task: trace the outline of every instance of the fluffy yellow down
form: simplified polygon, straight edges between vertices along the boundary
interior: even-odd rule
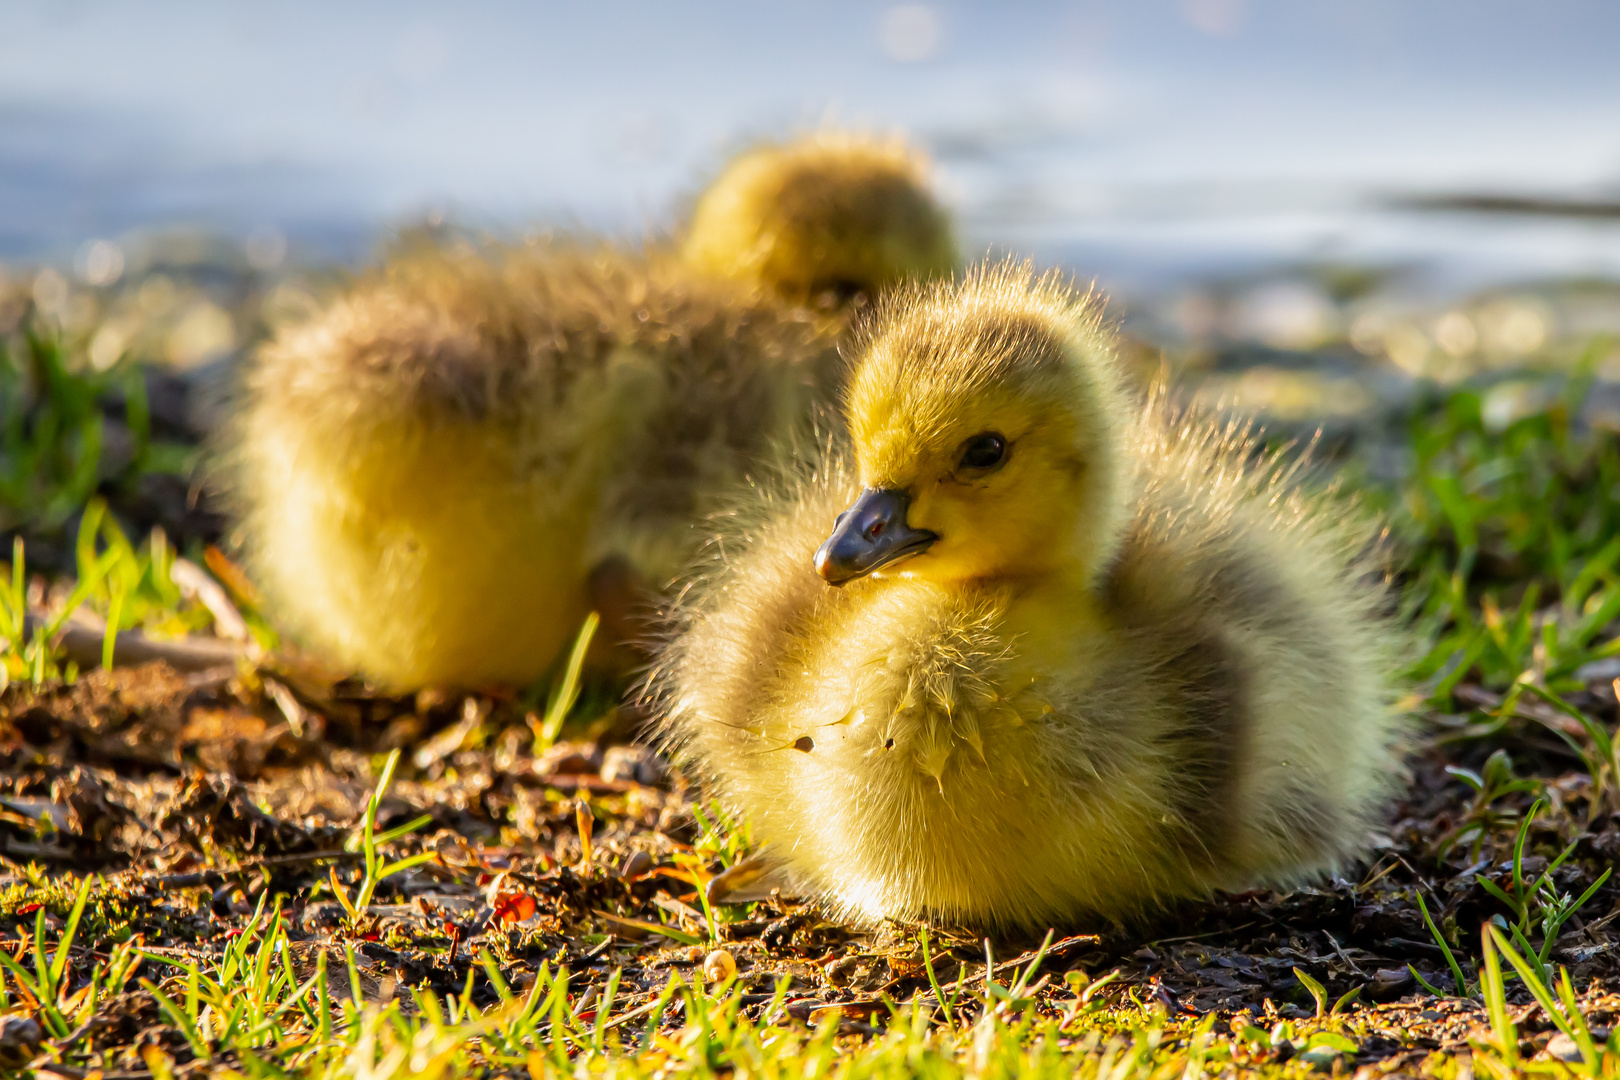
[[[834,396],[845,315],[839,306],[810,308],[780,296],[777,279],[710,259],[700,266],[665,248],[628,249],[555,239],[514,246],[446,244],[408,248],[350,286],[311,320],[278,333],[251,364],[220,461],[246,563],[278,624],[325,659],[391,689],[530,683],[548,669],[593,607],[649,608],[629,621],[632,635],[652,619],[653,592],[687,562],[704,535],[695,527],[772,444],[801,434]],[[889,198],[890,167],[907,157],[890,142],[847,139],[823,191],[868,182],[853,162],[882,162],[880,186]],[[824,202],[827,214],[861,208],[860,231],[829,222],[823,234],[864,238],[873,199],[855,193],[851,202]],[[706,212],[690,234],[700,247],[705,228],[725,229],[725,215]],[[824,246],[800,257],[830,261],[842,276],[850,261]],[[780,207],[800,228],[807,220],[801,202]],[[803,267],[794,280],[820,281],[820,263]],[[935,246],[908,266],[936,265]],[[906,182],[922,183],[921,167],[912,164]],[[754,201],[748,212],[770,214],[769,204]]]
[[[953,273],[959,260],[948,216],[931,194],[926,163],[903,141],[829,131],[781,145],[763,145],[745,153],[732,162],[698,200],[682,249],[683,258],[695,268],[714,275],[761,283],[794,302],[810,302],[828,293],[841,298],[861,293],[872,295],[907,280],[925,280]]]
[[[653,680],[669,740],[752,825],[766,852],[797,885],[855,920],[926,919],[983,927],[1037,929],[1130,919],[1183,896],[1308,880],[1357,857],[1397,770],[1399,725],[1388,707],[1388,630],[1377,617],[1383,590],[1368,566],[1377,532],[1350,508],[1303,495],[1278,459],[1259,452],[1249,432],[1129,400],[1119,389],[1113,340],[1095,300],[1015,265],[976,271],[960,284],[909,289],[885,302],[858,355],[847,404],[849,437],[813,468],[789,469],[770,497],[736,510],[688,589],[683,625]],[[906,499],[905,528],[936,535],[926,550],[835,588],[818,578],[811,556],[862,490]],[[1006,449],[997,461],[965,452],[990,434]]]

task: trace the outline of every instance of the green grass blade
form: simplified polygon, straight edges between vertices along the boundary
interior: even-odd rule
[[[1325,987],[1306,972],[1295,966],[1292,970],[1299,982],[1309,991],[1315,1002],[1317,1019],[1325,1014],[1327,993]]]
[[[68,919],[60,936],[50,969],[52,985],[59,985],[66,970],[69,959],[69,951],[77,932],[94,879],[92,875],[86,875],[78,891]]]
[[[415,832],[433,821],[433,814],[424,814],[406,823],[376,834],[374,838],[374,843],[379,846],[389,843]]]
[[[153,997],[186,1039],[196,1057],[204,1061],[211,1060],[210,1049],[198,1032],[192,1016],[173,1001],[158,985],[143,977],[139,982]]]
[[[485,948],[480,948],[478,956],[479,962],[503,1003],[509,1003],[515,1000],[509,985],[500,972],[494,959]]]
[[[1417,893],[1416,898],[1422,917],[1432,936],[1440,948],[1454,976],[1454,996],[1463,997],[1471,996],[1461,968],[1445,939],[1438,929],[1427,909],[1421,893]]]
[[[378,883],[396,874],[422,864],[436,861],[439,857],[437,852],[429,851],[412,855],[400,860],[384,864],[380,867],[376,876]]]
[[[1504,983],[1497,953],[1494,946],[1493,928],[1488,923],[1482,930],[1483,965],[1481,970],[1480,987],[1493,1033],[1509,1066],[1516,1066],[1518,1053],[1516,1029],[1507,1015]]]
[[[560,734],[564,721],[578,699],[580,688],[580,678],[588,648],[600,622],[599,615],[593,611],[587,617],[575,641],[567,662],[562,681],[552,695],[540,727],[540,751],[553,745]]]
[[[1492,925],[1486,924],[1485,932],[1493,941],[1496,947],[1518,973],[1523,983],[1546,1013],[1549,1020],[1571,1039],[1575,1039],[1575,1033],[1563,1011],[1556,1001],[1541,972]]]
[[[950,1005],[943,993],[935,971],[933,960],[929,950],[929,932],[925,929],[919,934],[921,947],[929,980],[934,993],[935,999],[945,1016],[947,1025],[954,1028],[955,1022]]]
[[[1600,1058],[1591,1032],[1575,995],[1567,968],[1561,968],[1556,988],[1566,1016],[1571,1026],[1571,1033],[1588,1067],[1595,1074]]]
[[[1448,994],[1437,988],[1427,981],[1421,973],[1412,965],[1408,963],[1408,971],[1414,978],[1427,992],[1433,996],[1441,998],[1458,995],[1454,994]]]
[[[114,665],[114,660],[117,636],[125,599],[125,589],[120,585],[114,585],[111,591],[106,626],[103,637],[102,658],[102,669],[110,672]]]

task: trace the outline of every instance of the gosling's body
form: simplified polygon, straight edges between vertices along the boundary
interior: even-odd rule
[[[757,261],[772,206],[767,192],[737,210],[748,215],[746,250],[735,248],[725,213],[710,207],[686,240],[704,253],[701,261],[661,247],[630,251],[599,243],[544,241],[513,247],[442,246],[407,251],[352,287],[312,321],[281,333],[255,360],[231,437],[227,472],[247,562],[278,622],[329,660],[391,688],[527,684],[544,672],[593,608],[632,606],[640,583],[667,582],[702,538],[692,527],[770,445],[803,430],[833,387],[845,309],[824,294],[855,273],[859,291],[875,291],[902,277],[939,272],[935,233],[913,261],[869,262],[853,270],[836,250],[795,248],[799,257]],[[888,143],[825,135],[749,157],[751,174],[764,153],[795,192],[819,186],[829,215],[861,206],[872,172],[921,185],[921,167]],[[920,185],[910,195],[945,224],[943,215]]]
[[[250,567],[281,620],[327,655],[391,686],[521,684],[537,676],[578,629],[590,607],[587,574],[614,552],[658,575],[679,564],[686,523],[707,509],[704,493],[735,482],[743,462],[807,412],[834,343],[814,318],[757,294],[601,250],[546,247],[405,257],[311,322],[264,349],[249,385],[251,406],[240,419],[236,457]]]
[[[894,302],[865,349],[850,392],[851,451],[756,512],[749,527],[719,543],[661,673],[670,738],[692,756],[792,878],[852,919],[933,919],[985,927],[1028,928],[1131,918],[1174,899],[1257,885],[1291,885],[1356,856],[1395,765],[1373,589],[1356,563],[1370,536],[1365,527],[1313,507],[1241,433],[1125,401],[1095,304],[1005,268]],[[877,497],[903,500],[889,532],[920,537],[921,552],[830,588],[811,567],[814,553],[829,580],[864,571],[840,547]],[[1004,441],[1007,459],[985,471],[950,464],[988,430]],[[847,519],[833,520],[865,488]]]

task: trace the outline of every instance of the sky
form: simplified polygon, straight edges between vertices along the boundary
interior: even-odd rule
[[[246,0],[9,0],[0,7],[0,260],[64,258],[94,238],[189,224],[240,236],[278,230],[304,252],[356,256],[387,226],[438,211],[497,228],[569,223],[633,234],[667,226],[729,149],[828,121],[908,132],[930,152],[972,247],[1013,247],[1125,281],[1150,282],[1213,269],[1300,259],[1428,262],[1453,274],[1620,273],[1620,233],[1615,226],[1426,214],[1390,208],[1401,195],[1454,190],[1620,196],[1620,7],[1609,0],[1009,0],[1003,3],[477,2]]]

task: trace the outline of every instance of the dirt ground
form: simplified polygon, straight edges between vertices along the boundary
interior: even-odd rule
[[[458,993],[472,976],[475,996],[495,994],[476,959],[487,948],[514,986],[548,960],[598,985],[621,967],[620,1002],[650,1001],[674,970],[700,967],[708,951],[699,886],[722,868],[723,836],[698,793],[651,752],[628,742],[637,719],[623,710],[595,724],[596,738],[559,744],[535,757],[533,721],[515,702],[491,697],[394,699],[269,672],[223,669],[186,675],[154,664],[91,674],[71,685],[10,687],[0,694],[0,857],[5,882],[96,872],[107,883],[81,942],[95,952],[132,929],[152,951],[193,958],[216,954],[243,927],[263,895],[281,896],[305,965],[322,949],[342,963],[344,939],[356,947],[367,997],[385,1000],[405,985]],[[1042,964],[1058,987],[1067,971],[1094,977],[1119,969],[1109,991],[1181,1016],[1216,1011],[1233,1023],[1312,1015],[1314,1006],[1295,969],[1322,983],[1330,1002],[1356,989],[1372,1033],[1356,1060],[1388,1070],[1436,1051],[1460,1050],[1485,1021],[1480,1004],[1425,994],[1408,970],[1449,989],[1450,971],[1415,902],[1419,892],[1463,954],[1478,955],[1474,927],[1505,908],[1481,882],[1511,889],[1511,846],[1530,795],[1516,790],[1482,797],[1446,766],[1488,775],[1494,750],[1545,779],[1547,804],[1530,825],[1522,871],[1536,874],[1572,840],[1575,850],[1552,877],[1558,892],[1577,896],[1620,857],[1620,814],[1594,804],[1590,778],[1546,728],[1558,717],[1529,718],[1485,741],[1446,739],[1467,729],[1468,717],[1434,717],[1431,738],[1410,757],[1406,795],[1392,807],[1372,859],[1353,874],[1285,895],[1259,891],[1184,906],[1143,927],[1057,927]],[[753,1007],[764,1007],[781,975],[794,977],[787,1011],[804,1016],[841,1004],[843,1024],[858,1032],[883,1004],[932,994],[915,927],[856,930],[823,921],[812,904],[780,896],[750,906],[717,907],[718,934],[737,963]],[[370,921],[351,929],[328,881],[355,881],[360,857],[344,848],[372,786],[379,754],[405,747],[399,780],[381,806],[380,830],[426,815],[432,820],[389,848],[397,855],[432,850],[438,858],[383,882]],[[1551,957],[1569,967],[1601,1039],[1620,1011],[1620,884],[1609,880],[1564,928]],[[158,1044],[184,1063],[187,1046],[144,990],[109,999],[93,1019],[92,1045],[139,1063],[138,1048]],[[987,946],[977,938],[934,930],[932,956],[942,985],[983,979]],[[26,889],[0,887],[0,943],[27,935],[39,906]],[[1035,941],[991,942],[997,973],[1032,961]],[[1594,683],[1583,705],[1614,721],[1613,687]],[[1532,1050],[1548,1039],[1534,1008],[1521,1008],[1521,1029]],[[1459,701],[1488,692],[1464,686]]]

